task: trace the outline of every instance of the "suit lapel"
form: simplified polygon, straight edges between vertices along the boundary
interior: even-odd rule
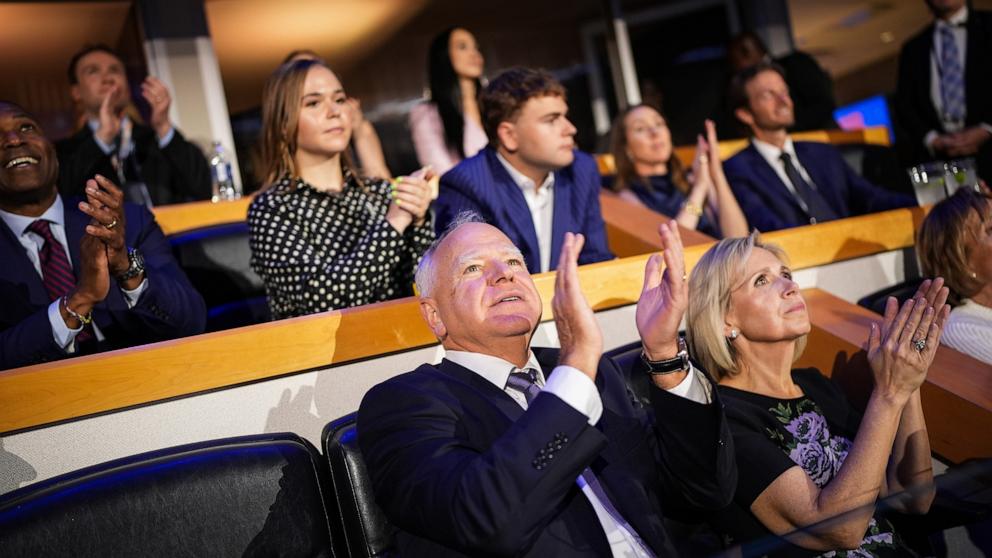
[[[759,177],[759,183],[764,184],[769,186],[771,191],[766,194],[773,199],[781,200],[791,206],[801,215],[806,215],[793,194],[783,182],[777,173],[751,143],[747,149],[748,156],[751,158],[749,165]]]
[[[563,240],[566,232],[575,232],[572,220],[572,189],[563,171],[556,171],[553,189],[553,193],[552,240],[551,248],[550,269],[554,270],[557,266]]]
[[[794,146],[799,162],[808,172],[819,194],[840,217],[847,212],[840,196],[840,191],[833,182],[826,168],[818,163],[814,146],[806,142],[794,142]]]
[[[5,223],[0,222],[0,242],[3,246],[2,251],[4,255],[4,270],[3,275],[10,278],[11,283],[27,285],[29,301],[32,306],[39,307],[48,305],[50,302],[41,277],[35,270],[34,266],[25,252],[24,248],[15,235]]]
[[[521,239],[525,246],[518,246],[523,252],[533,254],[538,268],[540,263],[540,255],[536,232],[529,208],[522,192],[497,157],[495,150],[488,150],[487,156],[496,189],[495,195],[502,199],[502,222],[507,223],[514,229],[517,238]]]
[[[514,422],[523,415],[524,409],[506,393],[478,374],[466,368],[447,359],[443,359],[437,368],[449,377],[458,381],[478,394],[499,409],[509,422]]]

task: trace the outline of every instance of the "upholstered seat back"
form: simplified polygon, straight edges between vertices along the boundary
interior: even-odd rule
[[[334,556],[330,528],[331,519],[323,495],[328,485],[326,466],[314,446],[293,434],[266,434],[205,442],[146,453],[90,467],[31,485],[0,497],[0,553],[4,556],[63,556],[86,557],[131,556]]]
[[[391,525],[375,501],[370,479],[357,442],[356,414],[353,413],[327,424],[322,435],[324,453],[329,463],[334,495],[339,507],[339,516],[342,520],[342,529],[348,557],[378,557],[390,555],[394,550],[394,537],[396,529]]]

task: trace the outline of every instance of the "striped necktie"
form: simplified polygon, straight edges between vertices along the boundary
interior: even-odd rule
[[[65,250],[52,233],[49,220],[39,219],[32,222],[26,229],[35,233],[44,239],[44,243],[39,253],[43,284],[49,296],[51,302],[71,293],[75,286],[75,279]],[[92,339],[92,328],[88,324],[76,337],[76,341],[81,343]]]

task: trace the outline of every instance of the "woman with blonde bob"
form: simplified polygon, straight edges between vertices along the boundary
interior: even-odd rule
[[[260,177],[265,185],[247,211],[253,268],[263,279],[273,317],[277,319],[376,302],[412,294],[413,274],[420,257],[435,237],[428,210],[432,194],[424,176],[401,177],[393,181],[360,177],[346,150],[353,130],[345,92],[336,75],[320,60],[304,59],[283,64],[269,77],[263,96],[262,131],[258,161]]]
[[[734,440],[739,477],[734,504],[720,523],[741,544],[773,535],[784,538],[771,556],[833,555],[835,551],[858,549],[857,556],[901,556],[912,553],[885,518],[874,517],[876,499],[902,493],[891,502],[899,511],[922,514],[928,510],[933,497],[930,450],[919,390],[934,356],[949,308],[944,303],[948,293],[941,278],[925,281],[913,298],[901,305],[890,297],[881,323],[873,323],[867,345],[874,387],[863,415],[854,410],[841,392],[816,369],[792,369],[806,344],[811,327],[807,307],[782,250],[752,233],[749,237],[724,239],[709,250],[692,271],[687,322],[691,354],[716,377]]]

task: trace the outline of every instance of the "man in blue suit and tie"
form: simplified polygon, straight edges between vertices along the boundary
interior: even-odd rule
[[[358,439],[378,504],[398,531],[395,551],[402,556],[523,556],[532,557],[674,556],[675,549],[662,521],[663,512],[722,508],[732,496],[736,480],[733,448],[718,395],[707,377],[691,364],[677,330],[688,303],[682,247],[674,221],[661,227],[664,255],[654,254],[647,264],[644,288],[637,306],[637,325],[644,349],[631,374],[650,374],[648,403],[632,399],[617,364],[602,355],[602,332],[578,282],[578,259],[583,246],[582,235],[564,234],[552,307],[562,349],[531,349],[530,343],[541,316],[542,302],[518,249],[497,228],[461,217],[425,254],[416,275],[422,315],[447,352],[439,364],[426,364],[374,387],[363,399],[358,415]]]
[[[792,142],[787,130],[794,122],[793,103],[781,69],[773,63],[764,62],[740,72],[731,83],[731,96],[735,116],[751,130],[752,138],[749,146],[725,162],[726,176],[751,226],[766,232],[913,205],[916,201],[908,196],[888,191],[873,185],[853,171],[836,148],[828,144],[812,142]]]
[[[554,270],[565,232],[581,233],[587,238],[578,263],[586,264],[615,258],[608,247],[599,201],[600,177],[595,161],[588,155],[575,150],[575,128],[567,118],[568,107],[564,87],[545,71],[514,67],[493,79],[481,94],[480,101],[483,123],[491,144],[476,155],[463,161],[441,177],[439,197],[435,205],[437,233],[442,233],[460,212],[468,210],[477,212],[507,235],[522,252],[530,273]]]
[[[85,200],[64,199],[57,193],[58,164],[54,148],[34,118],[17,105],[0,101],[0,262],[0,370],[69,356],[202,333],[205,321],[204,303],[173,258],[171,249],[150,212],[144,207],[123,202],[123,192],[107,179],[98,175],[85,182]]]

